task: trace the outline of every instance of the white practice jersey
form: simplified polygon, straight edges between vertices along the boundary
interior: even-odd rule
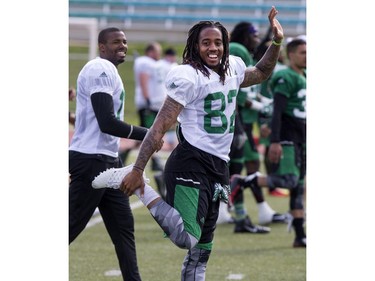
[[[157,61],[147,56],[141,56],[136,59],[134,63],[135,94],[135,104],[138,110],[139,109],[145,108],[147,104],[145,99],[142,93],[140,82],[140,73],[145,73],[149,76],[148,83],[150,106],[152,110],[158,111],[162,105],[165,99],[165,91],[164,80],[158,71],[158,66]]]
[[[104,94],[108,94],[112,96],[114,105],[114,113],[119,120],[123,120],[124,116],[124,108],[125,92],[121,78],[116,67],[110,61],[97,57],[86,64],[78,75],[77,84],[76,109],[76,114],[75,131],[71,142],[70,149],[78,152],[90,154],[105,154],[113,157],[117,157],[120,143],[120,138],[101,132],[91,104],[91,94],[100,92]]]
[[[172,68],[178,65],[178,63],[176,62],[172,63],[163,58],[163,59],[158,60],[156,64],[156,71],[158,76],[161,79],[162,83],[163,94],[161,96],[160,94],[159,104],[157,105],[160,105],[159,110],[160,108],[164,102],[165,98],[166,98],[167,94],[166,95],[167,90],[165,86],[165,80],[167,76],[167,75]]]
[[[189,65],[180,65],[173,68],[169,73],[166,79],[167,94],[173,99],[184,106],[184,108],[178,117],[184,138],[192,145],[206,152],[216,156],[228,162],[231,143],[233,138],[237,92],[244,79],[245,65],[240,57],[229,56],[230,67],[223,85],[218,74],[211,69],[209,78]]]

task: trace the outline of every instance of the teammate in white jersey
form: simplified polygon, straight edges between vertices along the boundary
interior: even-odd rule
[[[125,61],[125,57],[128,49],[127,42],[124,32],[117,28],[108,28],[101,31],[98,36],[99,57],[88,62],[79,73],[77,81],[76,112],[75,130],[69,150],[69,171],[70,175],[69,198],[69,245],[82,232],[97,207],[100,212],[108,232],[114,245],[122,274],[123,280],[141,280],[138,270],[134,237],[134,221],[129,202],[129,198],[120,191],[111,189],[93,190],[90,183],[98,173],[112,167],[122,167],[118,157],[120,137],[138,140],[142,140],[147,132],[147,128],[133,126],[123,122],[124,116],[124,110],[125,92],[121,78],[116,67]]]
[[[141,145],[137,159],[131,170],[122,180],[120,188],[127,196],[135,193],[149,209],[151,214],[172,242],[181,248],[189,249],[183,262],[180,280],[191,281],[204,280],[207,263],[212,249],[214,232],[218,215],[220,200],[227,201],[229,186],[228,156],[233,137],[236,96],[239,88],[261,83],[271,74],[277,60],[284,31],[276,18],[277,11],[273,6],[268,17],[273,30],[274,42],[268,49],[263,58],[253,68],[247,68],[240,58],[229,55],[229,38],[227,30],[219,22],[202,21],[193,26],[189,31],[182,64],[172,69],[166,78],[167,97],[153,124]],[[167,194],[165,202],[149,185],[144,183],[143,171],[148,161],[157,148],[155,144],[161,140],[165,133],[176,120],[180,123],[179,132],[180,142],[170,155],[165,166],[165,180],[167,188]]]
[[[161,57],[162,49],[161,45],[157,42],[151,42],[146,47],[143,56],[140,56],[135,59],[133,68],[134,72],[135,88],[135,103],[140,121],[140,126],[150,128],[152,125],[159,110],[163,103],[165,98],[164,85],[164,81],[160,76],[158,71],[157,64]],[[152,170],[157,171],[163,169],[160,158],[156,155],[153,155],[152,160]],[[121,152],[121,156],[124,163],[126,162],[127,157],[132,149],[139,146],[139,143],[136,143],[135,146]]]
[[[160,60],[162,52],[162,48],[160,44],[156,42],[152,42],[145,47],[145,55],[136,58],[134,62],[135,95],[135,104],[138,111],[147,110],[153,111],[157,113],[160,108],[161,107],[165,97],[163,90],[163,80],[159,76],[157,69],[157,62]],[[141,125],[145,127],[151,127],[153,120],[152,118],[151,123],[147,123],[147,120],[142,120],[148,116],[143,117],[143,116],[140,112],[141,121]]]

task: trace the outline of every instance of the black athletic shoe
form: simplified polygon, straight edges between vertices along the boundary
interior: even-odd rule
[[[299,239],[297,238],[295,239],[293,245],[294,248],[306,248],[306,237],[304,238]]]
[[[278,213],[275,213],[272,218],[272,223],[288,223],[288,219],[287,215]]]
[[[268,227],[257,225],[253,225],[251,222],[250,218],[248,216],[243,220],[235,222],[234,234],[235,233],[248,233],[261,234],[265,234],[269,233],[271,229]]]

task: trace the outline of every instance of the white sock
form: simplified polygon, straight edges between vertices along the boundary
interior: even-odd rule
[[[145,184],[144,190],[144,194],[141,198],[140,190],[141,192],[140,188],[137,189],[133,192],[146,207],[154,200],[160,197],[160,196],[151,186],[146,183]]]
[[[268,204],[266,201],[264,201],[260,203],[257,203],[258,211],[260,213],[268,214],[272,214],[272,216],[275,212],[276,213]]]
[[[276,213],[268,204],[265,200],[264,202],[260,203],[257,204],[258,210],[258,223],[262,225],[263,224],[268,224],[272,222],[273,215]]]

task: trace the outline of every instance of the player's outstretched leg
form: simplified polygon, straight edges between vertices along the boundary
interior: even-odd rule
[[[179,212],[164,201],[161,197],[151,186],[147,184],[148,180],[144,174],[145,184],[143,197],[140,194],[140,189],[136,189],[134,193],[145,206],[148,207],[151,214],[162,229],[173,243],[180,248],[190,249],[195,246],[198,242],[197,238],[185,231],[183,221]],[[132,170],[134,164],[132,164],[122,168],[111,168],[101,173],[93,180],[92,185],[95,188],[113,188],[117,189],[119,188],[123,178]]]

